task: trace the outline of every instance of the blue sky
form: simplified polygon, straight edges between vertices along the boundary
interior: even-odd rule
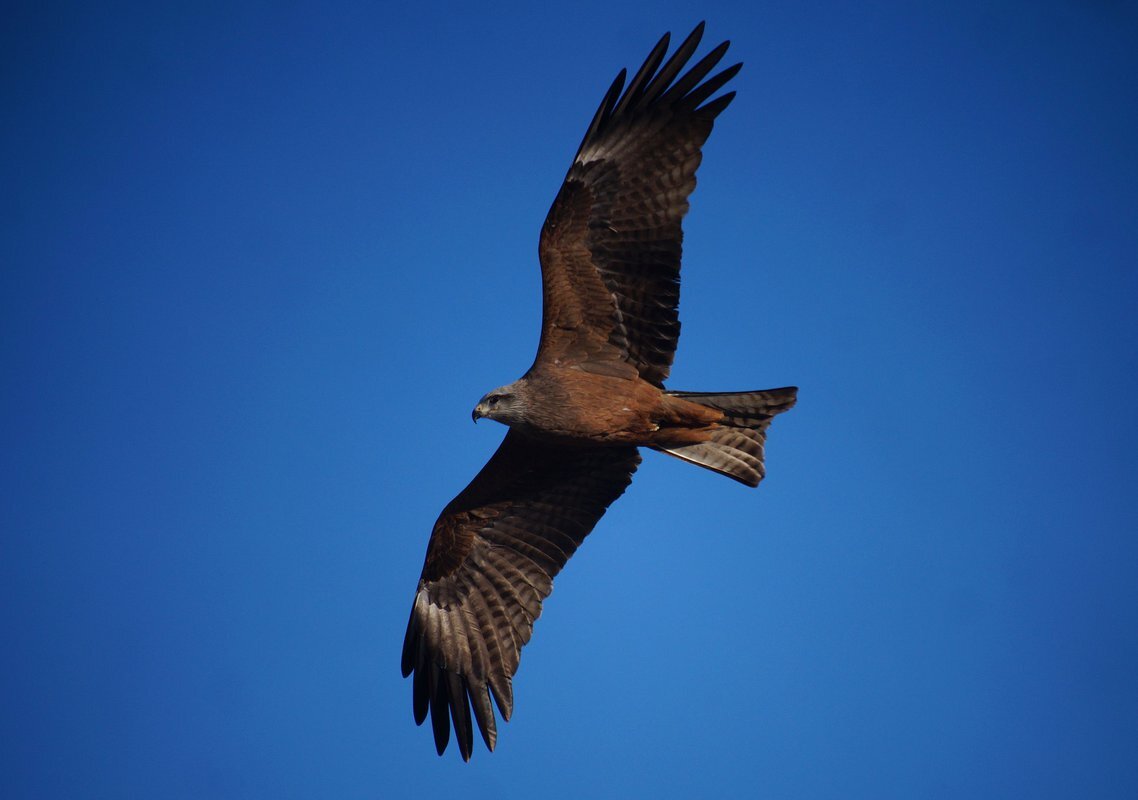
[[[1138,496],[1134,453],[1138,450],[1138,10],[1128,1],[1022,3],[573,3],[564,8],[357,4],[21,5],[1,30],[0,247],[2,690],[0,793],[7,797],[277,797],[542,796],[969,797],[1135,797],[1138,783]],[[493,754],[435,756],[428,728],[415,728],[398,654],[431,523],[500,442],[502,428],[468,421],[478,397],[524,372],[534,355],[540,310],[536,234],[592,111],[618,68],[637,66],[663,30],[681,35],[706,17],[708,45],[732,38],[738,96],[711,136],[686,226],[681,340],[670,386],[694,391],[801,386],[799,407],[775,421],[768,447],[768,478],[757,492],[655,453],[559,578],[515,679],[516,711]]]

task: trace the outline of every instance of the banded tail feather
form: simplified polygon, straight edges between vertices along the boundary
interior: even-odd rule
[[[785,387],[775,389],[745,392],[708,393],[692,392],[671,392],[667,394],[722,411],[725,415],[707,441],[689,445],[653,448],[660,451],[727,476],[752,487],[756,487],[765,475],[764,458],[765,433],[773,417],[793,407],[796,401],[797,387]]]

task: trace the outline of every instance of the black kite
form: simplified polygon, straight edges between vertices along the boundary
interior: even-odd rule
[[[623,93],[625,71],[612,83],[591,122],[541,231],[539,250],[543,281],[543,321],[537,358],[522,379],[484,395],[472,413],[510,426],[502,445],[473,481],[444,509],[433,528],[402,651],[402,674],[413,677],[413,716],[420,725],[430,712],[437,751],[443,754],[453,725],[462,758],[470,759],[473,737],[472,713],[488,749],[495,747],[496,727],[491,695],[505,720],[512,714],[512,678],[554,578],[610,505],[624,491],[640,461],[639,446],[665,452],[756,487],[762,478],[765,432],[773,416],[794,406],[796,388],[730,393],[695,393],[664,390],[679,335],[678,306],[683,218],[701,158],[701,147],[735,92],[709,100],[742,67],[739,63],[703,80],[722,58],[730,43],[723,42],[681,76],[703,33],[702,22],[662,66],[670,36],[661,39]]]

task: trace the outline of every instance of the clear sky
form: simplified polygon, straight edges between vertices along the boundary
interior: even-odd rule
[[[0,794],[7,798],[200,797],[986,797],[1138,797],[1138,7],[1131,1],[1021,3],[668,3],[458,4],[196,3],[16,4],[0,30],[0,266],[2,549],[0,553]],[[431,523],[501,441],[499,425],[469,422],[477,398],[525,371],[535,351],[540,312],[537,231],[597,102],[620,66],[636,67],[665,29],[681,36],[706,17],[707,45],[732,38],[738,96],[711,136],[686,226],[681,341],[670,386],[694,391],[801,386],[799,406],[776,421],[767,448],[768,478],[757,491],[655,453],[558,579],[516,678],[516,712],[494,754],[436,757],[429,730],[412,724],[410,684],[399,676],[399,650]]]

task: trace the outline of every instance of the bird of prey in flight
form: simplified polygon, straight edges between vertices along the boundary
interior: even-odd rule
[[[445,507],[433,527],[402,650],[402,674],[413,677],[413,712],[418,725],[430,714],[436,748],[442,755],[453,727],[461,757],[470,760],[475,722],[488,749],[493,750],[497,735],[491,697],[506,721],[513,709],[512,678],[553,580],[610,505],[626,489],[640,461],[638,448],[647,446],[756,487],[764,475],[764,440],[771,418],[795,405],[796,387],[744,392],[684,392],[665,389],[680,330],[678,311],[682,228],[703,146],[717,117],[734,99],[734,91],[712,98],[742,67],[737,63],[709,77],[730,44],[722,43],[685,71],[704,31],[702,22],[665,62],[670,36],[663,35],[626,87],[623,69],[603,96],[542,227],[538,248],[543,282],[543,313],[539,346],[533,366],[518,380],[487,393],[475,406],[472,417],[494,419],[510,428],[499,448],[470,484]]]

